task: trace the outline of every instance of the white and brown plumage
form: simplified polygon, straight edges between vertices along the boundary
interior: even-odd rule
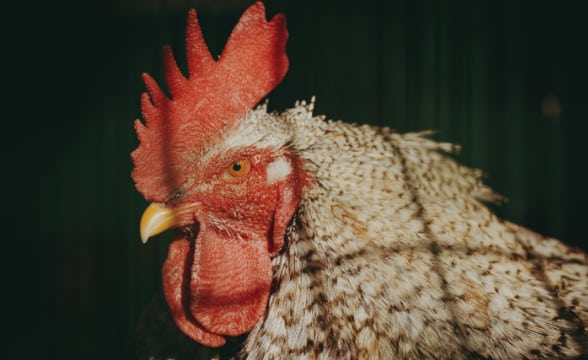
[[[164,270],[164,289],[177,325],[192,338],[208,346],[223,346],[226,337],[246,334],[238,357],[254,359],[303,358],[313,359],[474,358],[573,358],[588,354],[588,261],[585,253],[500,219],[483,204],[500,198],[482,183],[478,172],[459,164],[443,153],[453,151],[454,146],[429,140],[426,133],[398,134],[389,129],[330,121],[312,114],[313,102],[301,102],[282,113],[268,113],[265,106],[233,111],[233,118],[220,120],[217,126],[201,124],[194,111],[183,117],[166,115],[191,104],[180,94],[167,105],[147,78],[154,109],[144,102],[147,126],[137,125],[142,145],[133,156],[137,167],[133,175],[140,191],[151,201],[166,202],[165,212],[177,216],[163,225],[147,216],[145,238],[165,227],[178,226],[190,229],[190,234],[173,242]],[[240,22],[249,25],[263,15],[263,6],[256,2]],[[164,145],[146,140],[158,135],[176,139]],[[261,27],[284,32],[280,18]],[[167,159],[170,163],[151,166],[152,159]],[[276,79],[267,80],[275,85],[283,75],[281,66]],[[180,81],[170,77],[167,84],[172,87]],[[233,172],[247,167],[246,175]],[[277,36],[280,49],[285,39]]]

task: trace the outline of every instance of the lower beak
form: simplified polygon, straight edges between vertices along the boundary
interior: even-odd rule
[[[195,203],[184,206],[171,208],[161,203],[151,203],[144,212],[141,218],[140,225],[140,233],[142,242],[146,243],[148,239],[176,226],[181,225],[182,220],[186,220],[186,216],[192,213],[202,205],[199,203]]]

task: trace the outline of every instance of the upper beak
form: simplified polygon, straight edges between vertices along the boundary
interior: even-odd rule
[[[159,234],[167,230],[182,224],[182,221],[185,221],[187,215],[191,213],[202,205],[199,203],[194,203],[184,206],[171,208],[161,203],[151,203],[144,212],[141,218],[140,225],[140,233],[142,242],[146,243],[149,238]]]

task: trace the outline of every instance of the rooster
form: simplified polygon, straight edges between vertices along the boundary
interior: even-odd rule
[[[132,175],[138,190],[150,203],[140,222],[142,242],[170,228],[182,229],[171,243],[163,269],[163,292],[175,325],[193,341],[217,349],[236,337],[243,341],[237,356],[250,359],[302,358],[306,359],[483,358],[506,359],[573,358],[588,354],[588,262],[586,254],[497,217],[484,204],[501,198],[481,182],[479,171],[461,165],[447,155],[458,148],[454,145],[432,141],[427,132],[399,134],[389,128],[350,124],[313,115],[314,100],[298,102],[284,113],[268,112],[266,103],[258,104],[284,77],[288,67],[286,18],[280,13],[267,22],[263,3],[257,2],[247,9],[234,28],[218,61],[213,58],[205,44],[194,9],[189,12],[187,30],[187,78],[179,69],[169,47],[164,48],[164,70],[169,98],[150,75],[143,75],[147,90],[141,98],[144,121],[134,123],[140,144],[131,155],[135,166]]]

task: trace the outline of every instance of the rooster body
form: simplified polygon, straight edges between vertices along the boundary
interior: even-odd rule
[[[278,149],[286,146],[301,158],[312,183],[302,196],[299,208],[286,236],[287,249],[273,260],[274,291],[269,300],[267,315],[249,334],[241,355],[252,359],[309,357],[322,359],[469,358],[476,355],[486,358],[550,358],[578,356],[586,345],[586,334],[582,324],[588,319],[588,269],[584,254],[511,223],[500,220],[480,202],[496,200],[498,196],[480,182],[478,172],[461,165],[441,153],[456,148],[448,144],[434,142],[416,133],[400,135],[386,128],[353,125],[312,116],[312,104],[300,104],[280,115],[266,113],[263,107],[251,112],[242,126],[257,134],[271,134]],[[241,138],[244,128],[234,133]]]
[[[282,74],[261,83],[258,97],[247,98],[249,91],[237,91],[227,112],[199,115],[198,111],[219,100],[221,94],[201,100],[181,96],[191,78],[178,77],[173,58],[165,60],[173,99],[165,99],[150,77],[145,77],[149,93],[142,98],[146,124],[136,123],[141,145],[133,154],[137,187],[152,204],[141,223],[143,240],[173,226],[184,229],[183,235],[173,241],[163,270],[164,292],[176,325],[189,337],[209,347],[222,347],[226,338],[246,334],[238,357],[250,359],[360,359],[573,358],[588,354],[588,259],[582,252],[496,217],[484,204],[501,198],[480,181],[480,172],[461,165],[447,155],[458,147],[428,139],[428,133],[397,134],[391,129],[326,120],[312,114],[314,102],[301,102],[282,113],[268,113],[266,105],[248,108],[241,103],[253,104],[285,74],[283,57],[276,69],[256,74]],[[286,38],[271,34],[284,32],[280,19],[265,23],[263,6],[257,2],[248,11],[234,32],[257,26],[282,49]],[[201,40],[194,25],[188,25],[188,63],[190,71],[207,66],[201,59]],[[234,61],[223,53],[218,68]],[[231,38],[225,50],[233,48],[238,34]],[[271,58],[281,51],[269,51]]]

